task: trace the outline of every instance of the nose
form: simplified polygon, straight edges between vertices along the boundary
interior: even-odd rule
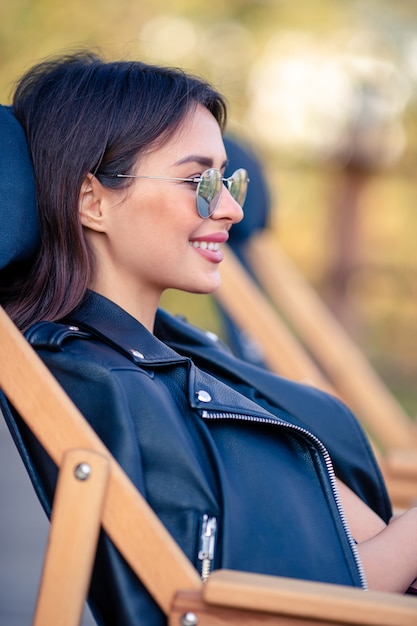
[[[244,213],[242,208],[232,196],[226,186],[224,184],[218,204],[211,218],[219,220],[220,219],[227,220],[233,224],[240,222],[244,218]]]

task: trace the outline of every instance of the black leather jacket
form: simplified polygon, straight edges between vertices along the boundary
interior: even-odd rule
[[[286,381],[264,370],[237,360],[217,338],[159,310],[154,335],[112,302],[90,291],[82,305],[60,324],[46,322],[35,325],[26,336],[188,556],[203,574],[220,567],[357,586],[366,586],[354,542],[346,526],[334,486],[334,471],[386,521],[392,516],[387,493],[365,435],[350,411],[340,401],[311,387]],[[164,617],[105,535],[101,537],[90,596],[93,612],[100,624],[147,626],[166,623]],[[30,459],[32,478],[48,513],[57,472],[23,425],[19,425]]]

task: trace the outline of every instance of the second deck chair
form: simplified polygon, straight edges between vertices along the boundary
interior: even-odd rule
[[[243,164],[250,171],[251,181],[261,193],[247,196],[245,220],[240,224],[237,236],[231,236],[229,249],[222,267],[222,283],[215,296],[227,321],[226,331],[237,327],[259,347],[258,360],[273,371],[290,379],[307,382],[340,397],[355,411],[375,445],[375,450],[382,466],[394,505],[400,509],[417,503],[417,426],[404,410],[370,364],[366,357],[280,246],[268,225],[269,217],[268,197],[263,173],[254,156],[238,143],[229,139],[226,144],[230,158],[230,171]],[[233,346],[245,359],[244,346],[236,342]],[[239,334],[234,329],[233,336]]]
[[[339,625],[376,626],[411,626],[417,623],[417,601],[400,595],[370,592],[340,586],[219,570],[203,585],[197,573],[161,523],[9,318],[0,307],[0,400],[10,430],[38,494],[42,494],[30,454],[23,442],[20,430],[28,426],[59,468],[59,478],[52,511],[50,535],[37,605],[33,622],[34,626],[74,626],[79,623],[88,588],[99,530],[102,527],[160,606],[171,626],[222,626],[266,624],[301,626]],[[8,111],[0,110],[0,154],[7,154],[0,164],[9,163],[7,193],[0,193],[1,272],[11,264],[24,261],[28,247],[32,245],[32,226],[26,228],[25,214],[33,208],[30,198],[33,191],[22,132]],[[16,205],[10,202],[17,181],[20,188]],[[17,410],[24,423],[16,421],[11,405]],[[13,216],[18,216],[18,230]]]

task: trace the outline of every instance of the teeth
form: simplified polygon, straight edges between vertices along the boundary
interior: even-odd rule
[[[191,244],[194,248],[198,248],[206,250],[214,251],[218,251],[220,246],[220,244],[219,243],[203,241],[195,241],[191,242]]]

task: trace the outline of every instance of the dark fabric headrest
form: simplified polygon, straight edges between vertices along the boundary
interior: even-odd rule
[[[33,169],[25,136],[23,129],[15,117],[10,107],[0,105],[0,270],[15,262],[27,260],[33,255],[39,243],[39,234],[35,186]]]

